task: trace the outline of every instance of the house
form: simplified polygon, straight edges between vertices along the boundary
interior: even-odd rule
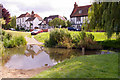
[[[0,4],[0,18],[2,18],[2,12],[3,6],[4,5]]]
[[[52,15],[48,17],[45,17],[43,21],[39,24],[40,26],[40,28],[44,28],[45,27],[50,28],[49,23],[50,21],[56,18],[59,18],[66,21],[67,20],[63,17],[59,15]]]
[[[18,17],[17,17],[16,21],[16,25],[22,27],[20,28],[28,29],[32,29],[39,28],[39,25],[38,25],[41,21],[42,23],[42,19],[38,14],[34,14],[34,11],[32,11],[30,15],[28,12],[24,14],[22,14]]]
[[[77,2],[75,2],[73,11],[72,12],[70,16],[70,19],[73,27],[80,28],[81,28],[82,24],[85,22],[85,18],[87,21],[88,17],[88,9],[92,6],[90,5],[83,6],[79,6],[75,3]]]

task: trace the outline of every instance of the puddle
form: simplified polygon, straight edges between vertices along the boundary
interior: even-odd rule
[[[47,66],[53,66],[57,64],[58,63],[62,62],[63,60],[71,58],[75,56],[87,55],[98,54],[108,54],[113,53],[113,52],[105,50],[99,51],[85,51],[84,55],[81,50],[75,49],[68,49],[52,48],[44,48],[40,46],[34,45],[26,45],[28,46],[24,46],[19,48],[12,48],[6,49],[3,56],[2,57],[2,65],[8,68],[13,69],[33,69],[42,67]]]

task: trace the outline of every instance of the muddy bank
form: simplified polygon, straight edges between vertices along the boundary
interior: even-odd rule
[[[5,67],[0,66],[0,80],[3,78],[30,78],[36,75],[37,74],[38,74],[43,71],[48,69],[51,68],[50,66],[39,68],[27,70],[24,70],[20,69],[22,70],[14,69],[9,69]]]

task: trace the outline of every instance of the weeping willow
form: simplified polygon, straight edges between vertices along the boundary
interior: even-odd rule
[[[116,33],[116,35],[119,35],[120,29],[120,1],[118,2],[94,2],[90,8],[88,13],[88,15],[89,13],[88,18],[90,22],[89,23],[89,27],[92,29],[98,28],[99,29],[104,29],[106,33],[108,38],[109,38],[113,35],[112,34]]]

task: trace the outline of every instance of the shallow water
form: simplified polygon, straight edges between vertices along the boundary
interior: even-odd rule
[[[76,56],[88,55],[97,54],[109,54],[114,52],[104,50],[100,51],[85,51],[85,53],[82,53],[82,51],[77,49],[69,49],[53,48],[45,48],[40,46],[34,45],[28,45],[26,46],[25,46],[17,48],[12,48],[6,49],[2,57],[2,65],[8,68],[15,69],[33,69],[42,67],[47,66],[51,66],[56,65],[56,64],[61,62],[66,59],[69,59]]]

